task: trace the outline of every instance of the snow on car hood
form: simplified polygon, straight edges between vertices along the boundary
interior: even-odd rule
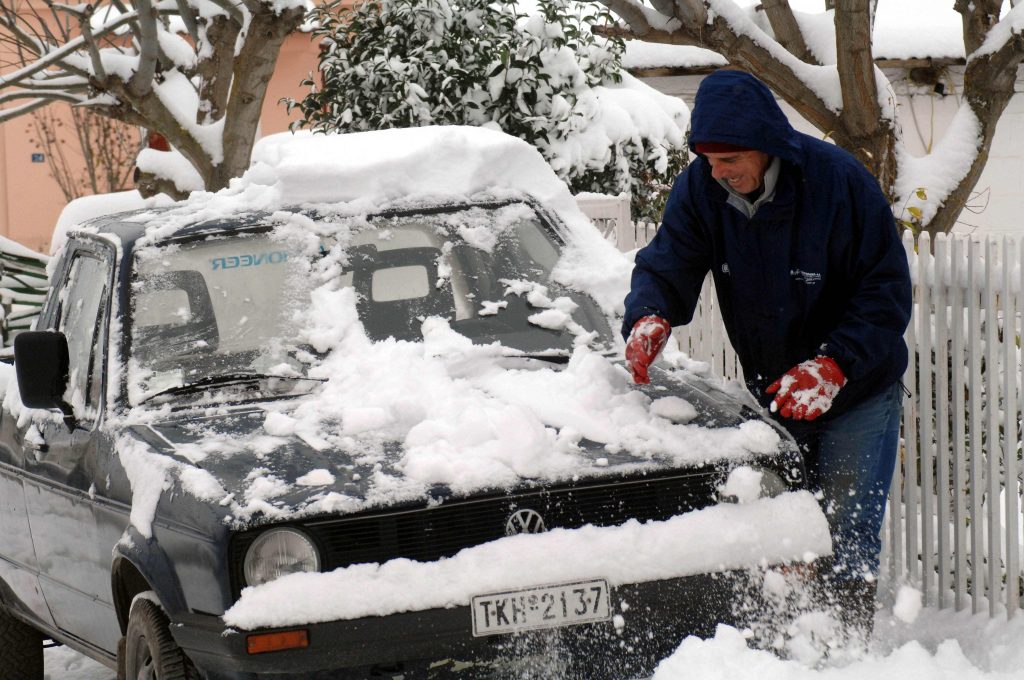
[[[289,401],[248,405],[233,414],[214,407],[206,417],[187,412],[168,420],[166,410],[140,420],[119,444],[121,458],[136,480],[160,467],[178,480],[185,491],[229,507],[234,521],[243,522],[257,514],[267,519],[356,510],[424,499],[439,486],[460,497],[483,489],[516,487],[529,481],[556,481],[633,472],[640,468],[686,467],[727,460],[741,461],[776,452],[782,442],[777,430],[765,422],[751,420],[724,427],[705,427],[692,422],[702,406],[673,392],[671,379],[661,371],[661,389],[638,391],[623,366],[586,347],[577,348],[564,368],[536,362],[517,368],[507,363],[494,346],[474,346],[450,330],[442,319],[431,320],[422,343],[396,341],[370,342],[357,324],[346,324],[342,313],[333,319],[343,328],[334,351],[317,370],[329,378],[314,393]],[[148,502],[149,512],[140,507],[132,520],[145,536],[164,481],[156,476],[135,489],[136,504]],[[338,308],[355,315],[351,289],[338,290]]]

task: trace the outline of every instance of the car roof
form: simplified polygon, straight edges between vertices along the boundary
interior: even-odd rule
[[[155,200],[144,207],[137,200],[99,201],[99,205],[80,206],[70,213],[63,234],[89,232],[109,235],[128,247],[146,236],[148,242],[158,242],[196,233],[210,233],[236,226],[238,215],[265,215],[280,211],[297,212],[296,207],[334,210],[344,213],[378,214],[388,207],[399,208],[414,205],[453,205],[529,197],[557,222],[584,232],[594,228],[578,207],[569,190],[536,149],[520,139],[493,130],[464,126],[438,126],[344,134],[283,133],[261,139],[254,148],[251,168],[219,192],[195,192],[183,201],[166,206]],[[98,219],[86,220],[108,207],[118,210]],[[140,210],[121,212],[128,206],[139,206]]]
[[[112,237],[128,250],[134,249],[135,244],[148,235],[148,229],[152,222],[172,212],[177,212],[180,216],[175,220],[180,224],[171,230],[160,233],[151,243],[160,244],[201,236],[216,236],[267,223],[274,214],[263,210],[242,211],[211,218],[198,210],[194,219],[189,220],[181,205],[164,207],[140,209],[96,217],[68,230],[67,236],[84,235],[88,237]],[[532,197],[524,195],[519,197],[507,196],[500,199],[473,200],[448,202],[428,201],[421,203],[407,203],[397,207],[382,207],[379,211],[369,212],[368,215],[407,214],[437,212],[475,207],[495,207],[516,202],[526,203],[536,211],[551,217]],[[291,212],[315,217],[324,211],[325,206],[312,207],[292,206],[276,212]]]

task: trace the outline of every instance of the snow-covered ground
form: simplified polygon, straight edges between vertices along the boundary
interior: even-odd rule
[[[1011,621],[990,620],[986,614],[974,615],[946,610],[924,609],[915,615],[913,606],[896,606],[899,617],[888,611],[878,614],[871,652],[858,659],[839,665],[809,666],[794,660],[782,660],[767,652],[749,649],[739,630],[722,626],[714,638],[706,640],[691,638],[684,640],[677,651],[662,663],[652,680],[896,680],[1022,680],[1024,674],[1024,614]],[[46,651],[46,680],[115,680],[115,672],[62,646]]]

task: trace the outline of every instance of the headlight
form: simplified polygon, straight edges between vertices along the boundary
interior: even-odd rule
[[[320,556],[314,544],[303,532],[289,528],[278,528],[268,530],[259,536],[247,550],[244,562],[244,575],[247,584],[251,586],[259,585],[289,574],[305,572],[318,572],[320,567]]]

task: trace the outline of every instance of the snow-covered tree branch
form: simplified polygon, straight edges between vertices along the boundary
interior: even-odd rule
[[[267,86],[284,39],[300,26],[307,8],[303,0],[113,0],[72,6],[34,0],[0,4],[0,123],[57,100],[91,108],[106,115],[163,134],[188,171],[161,177],[159,163],[148,169],[144,155],[139,166],[148,176],[146,186],[178,196],[200,188],[219,190],[248,166]]]
[[[906,213],[913,228],[934,233],[950,231],[969,197],[986,163],[997,123],[1012,95],[1018,67],[1024,57],[1024,9],[1017,3],[1000,19],[1002,0],[956,0],[955,9],[963,16],[963,36],[967,60],[961,109],[945,137],[931,151],[931,164],[911,156],[904,149],[896,116],[893,91],[883,72],[875,65],[871,43],[872,19],[875,3],[870,0],[837,0],[829,3],[835,51],[820,49],[821,41],[809,41],[809,30],[820,30],[820,21],[793,11],[787,0],[764,0],[755,8],[742,9],[732,0],[631,0],[599,0],[623,20],[627,26],[615,33],[651,42],[692,45],[711,49],[725,57],[730,64],[759,76],[800,114],[838,144],[852,152],[874,172],[899,213]],[[923,171],[939,159],[947,163],[948,174],[941,183]]]

